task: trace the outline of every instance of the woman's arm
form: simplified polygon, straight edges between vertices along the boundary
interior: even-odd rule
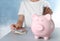
[[[17,30],[19,28],[22,28],[23,23],[24,19],[24,15],[19,15],[18,20],[16,26]]]

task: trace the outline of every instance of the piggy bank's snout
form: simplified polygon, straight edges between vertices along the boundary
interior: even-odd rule
[[[44,29],[44,28],[41,24],[39,27],[39,31],[43,31]]]

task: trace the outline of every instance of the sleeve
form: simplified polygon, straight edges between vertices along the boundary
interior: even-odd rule
[[[24,2],[22,1],[20,5],[20,6],[19,10],[18,15],[24,15]]]
[[[44,1],[44,7],[48,7],[51,8],[50,3],[48,1]]]

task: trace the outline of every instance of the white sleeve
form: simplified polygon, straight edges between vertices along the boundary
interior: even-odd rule
[[[50,3],[48,1],[44,1],[44,7],[48,7],[51,8]]]
[[[20,6],[19,10],[18,15],[24,15],[24,2],[22,1],[20,5]]]

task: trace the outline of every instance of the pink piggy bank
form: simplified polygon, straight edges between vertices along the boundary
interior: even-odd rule
[[[52,19],[51,20],[51,15],[49,14],[38,16],[40,15],[33,14],[32,16],[32,20],[31,29],[34,35],[35,39],[38,39],[40,37],[45,38],[43,39],[48,40],[50,36],[54,29],[54,23]]]

